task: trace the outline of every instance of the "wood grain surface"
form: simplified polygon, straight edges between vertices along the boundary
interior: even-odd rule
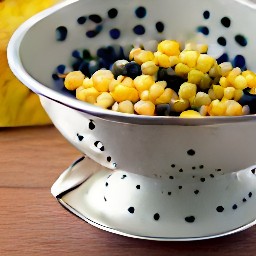
[[[43,127],[8,128],[0,128],[0,256],[47,255],[65,256],[88,255],[125,255],[176,255],[194,255],[198,256],[217,255],[231,256],[236,255],[256,255],[256,226],[240,233],[226,237],[208,240],[191,242],[162,242],[133,239],[109,233],[96,228],[81,220],[62,207],[50,193],[51,186],[61,173],[74,161],[82,155],[65,140],[53,126],[45,126]]]

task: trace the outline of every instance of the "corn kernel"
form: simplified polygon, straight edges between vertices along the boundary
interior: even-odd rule
[[[202,78],[199,84],[199,88],[203,90],[209,89],[212,84],[212,80],[208,74],[204,74],[202,77]]]
[[[163,104],[170,103],[173,96],[174,91],[170,88],[166,88],[162,94],[155,100],[155,104]]]
[[[197,84],[197,86],[200,82],[204,74],[204,73],[198,70],[194,69],[190,70],[192,71],[189,71],[188,76],[188,82],[190,83]]]
[[[208,90],[208,94],[211,100],[216,100],[217,98],[217,97],[213,89],[214,88],[211,88]]]
[[[139,54],[142,49],[140,48],[134,48],[130,51],[129,56],[129,60],[133,60],[135,56],[135,55]]]
[[[109,91],[112,92],[116,86],[120,84],[120,82],[114,79],[110,82],[109,87]]]
[[[124,101],[123,101],[119,103],[118,107],[118,111],[124,113],[134,114],[134,106],[132,102],[128,100]]]
[[[115,102],[113,98],[109,92],[102,92],[97,98],[95,105],[99,106],[103,108],[107,108],[106,109],[112,106],[114,103]]]
[[[234,80],[234,84],[233,84],[236,89],[240,89],[242,90],[246,88],[247,88],[247,82],[245,77],[241,75],[238,75]]]
[[[209,71],[209,76],[214,78],[218,77],[219,79],[222,75],[221,74],[221,69],[217,62],[215,61],[214,65],[212,67]]]
[[[233,100],[229,100],[225,102],[226,108],[225,115],[228,116],[241,116],[243,113],[242,106],[237,102]]]
[[[210,105],[211,101],[210,96],[206,93],[202,92],[198,92],[195,97],[193,101],[193,107],[201,107],[203,105]]]
[[[244,93],[243,94],[243,90],[239,89],[236,89],[234,95],[234,99],[235,101],[239,101],[242,97]]]
[[[187,78],[188,74],[191,70],[191,68],[190,68],[186,65],[182,63],[178,63],[175,67],[175,73],[179,76],[184,77],[182,78]]]
[[[213,89],[215,96],[215,98],[220,100],[221,99],[223,98],[224,94],[224,87],[223,87],[219,85],[213,85],[212,89]]]
[[[88,88],[93,87],[93,83],[92,79],[91,79],[87,77],[85,77],[85,79],[83,81],[82,85],[84,89]]]
[[[165,81],[158,81],[155,83],[161,86],[165,89],[167,85],[167,82]]]
[[[225,114],[226,108],[225,104],[222,102],[221,102],[217,99],[215,100],[213,100],[209,106],[208,110],[208,114],[211,116],[223,116]]]
[[[180,60],[182,63],[187,65],[188,67],[193,68],[196,66],[198,57],[199,57],[199,53],[197,51],[193,51],[187,50],[186,51],[182,51],[179,56]]]
[[[185,82],[180,86],[178,94],[180,98],[184,99],[188,99],[187,100],[192,97],[196,95],[197,87],[196,85],[191,83]]]
[[[100,94],[101,93],[94,88],[95,87],[91,87],[89,88],[85,88],[87,89],[80,90],[76,92],[76,98],[83,101],[93,104],[95,103],[97,98]]]
[[[246,75],[242,75],[245,77],[247,84],[248,87],[251,88],[256,87],[256,75],[254,74],[248,74]]]
[[[233,69],[228,73],[227,78],[230,84],[233,85],[234,85],[235,78],[239,75],[241,74],[241,69],[238,67],[237,67]]]
[[[174,56],[174,55],[178,56],[180,53],[180,45],[177,41],[171,40],[165,40],[161,42],[158,45],[157,50],[169,56]]]
[[[126,77],[122,80],[121,84],[128,87],[134,88],[135,87],[134,84],[133,79],[129,77]]]
[[[134,110],[135,110],[137,114],[142,115],[153,116],[155,112],[155,105],[150,101],[145,101],[139,100],[141,101],[136,102],[134,106]]]
[[[152,76],[146,75],[139,75],[141,76],[137,76],[134,80],[134,85],[136,89],[140,92],[142,92],[146,90],[149,90],[150,86],[154,84],[155,82],[154,78]]]
[[[200,54],[197,60],[197,62],[196,69],[197,69],[203,72],[204,73],[206,73],[211,69],[215,62],[215,59],[212,57],[206,54]]]
[[[179,62],[180,64],[180,60],[178,56],[171,56],[169,57],[170,67],[172,67],[178,64]]]
[[[171,104],[170,103],[172,110],[173,108],[173,111],[180,113],[188,109],[190,105],[189,101],[186,99],[179,99],[175,101]]]
[[[100,92],[108,92],[109,90],[109,86],[112,81],[113,81],[114,77],[114,76],[110,70],[98,70],[92,75],[92,79],[94,87]]]
[[[158,72],[159,67],[156,65],[154,61],[148,61],[144,63],[141,66],[141,70],[143,74],[152,76]]]
[[[154,59],[155,58],[153,53],[149,51],[141,50],[141,51],[134,55],[134,61],[140,65],[141,65],[146,62],[149,61],[153,61]]]
[[[219,84],[224,88],[231,86],[231,85],[226,77],[221,77],[219,81]]]
[[[198,111],[192,110],[185,110],[187,111],[183,111],[180,115],[179,117],[184,118],[197,118],[202,117],[200,113]]]
[[[69,72],[65,78],[64,83],[65,87],[69,90],[75,90],[82,85],[84,80],[85,76],[81,71],[71,71],[73,72]]]
[[[154,100],[159,97],[163,94],[164,90],[164,89],[162,85],[158,83],[154,83],[149,89],[149,98],[152,102],[156,101]]]
[[[219,66],[221,70],[221,75],[225,77],[228,75],[228,74],[233,68],[232,64],[229,62],[224,62],[220,64],[219,65]]]
[[[204,105],[200,107],[199,112],[201,116],[207,116],[208,114],[208,112],[209,106],[206,106]]]
[[[134,88],[132,88],[125,86],[121,84],[118,84],[111,93],[111,95],[114,99],[115,101],[120,102],[127,100],[129,100],[133,102],[135,102],[139,100],[139,95],[138,91]]]
[[[224,93],[223,97],[229,100],[234,98],[235,92],[236,89],[233,87],[227,87],[225,88],[224,89]]]
[[[117,102],[115,102],[112,106],[111,110],[112,108],[112,110],[117,112],[119,107],[119,103]]]
[[[155,59],[155,61],[154,59],[156,65],[160,66],[158,67],[169,68],[171,65],[171,63],[168,55],[164,54],[160,52],[156,52],[154,53]]]
[[[149,90],[144,90],[146,91],[142,91],[140,94],[140,99],[144,101],[148,101],[149,99]]]

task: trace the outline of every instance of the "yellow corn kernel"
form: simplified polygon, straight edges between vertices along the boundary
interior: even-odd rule
[[[208,94],[210,98],[212,101],[218,98],[216,97],[218,96],[216,96],[214,91],[213,88],[211,88],[208,90]]]
[[[76,90],[76,94],[80,92],[80,91],[86,89],[82,86],[78,87]]]
[[[142,91],[140,94],[140,99],[144,101],[148,101],[149,99],[149,90],[144,90],[146,91]]]
[[[254,87],[250,89],[250,94],[256,95],[256,87]]]
[[[201,80],[204,75],[204,73],[198,70],[194,69],[193,69],[189,71],[188,76],[188,82],[191,83],[199,85],[197,84],[199,84]]]
[[[218,99],[214,100],[213,100],[209,106],[208,110],[208,114],[211,116],[221,116],[225,115],[226,107],[224,103],[219,101]]]
[[[180,45],[177,41],[171,40],[165,40],[161,42],[158,45],[157,50],[169,56],[174,56],[174,55],[178,56],[180,53]]]
[[[221,77],[219,81],[219,84],[224,88],[231,86],[231,85],[226,77]]]
[[[190,68],[186,65],[182,63],[178,63],[175,67],[175,73],[179,76],[184,77],[182,78],[187,78],[188,74],[191,70],[191,68]]]
[[[202,92],[198,92],[194,98],[193,102],[193,106],[196,107],[200,107],[204,105],[210,105],[211,101],[211,100],[210,96],[206,93]]]
[[[223,98],[224,94],[224,87],[223,87],[219,85],[213,85],[212,89],[213,89],[215,95],[215,99],[219,99],[220,100]]]
[[[109,90],[109,86],[112,81],[113,81],[114,77],[114,76],[110,70],[98,70],[92,75],[92,79],[94,87],[100,92],[108,92]]]
[[[137,76],[134,80],[134,85],[136,89],[140,92],[142,92],[146,90],[149,90],[150,86],[154,84],[155,82],[154,78],[152,77],[154,76],[146,75],[139,75],[141,76]]]
[[[226,77],[228,74],[233,68],[232,64],[229,62],[224,62],[220,64],[219,65],[219,66],[221,70],[221,76],[222,76]]]
[[[170,88],[166,88],[162,94],[155,100],[155,104],[163,104],[170,103],[173,96],[174,91]]]
[[[196,85],[191,83],[185,82],[180,86],[178,93],[179,97],[183,99],[187,99],[188,100],[190,98],[195,96],[196,95],[197,87]]]
[[[129,100],[133,102],[137,102],[139,99],[139,95],[138,91],[134,88],[128,87],[121,84],[118,84],[111,93],[111,95],[114,99],[115,101],[120,102],[127,100]]]
[[[206,106],[204,105],[200,107],[199,112],[201,116],[207,116],[208,114],[208,112],[209,106]]]
[[[126,77],[122,80],[121,84],[128,87],[134,88],[135,87],[134,84],[133,79],[129,77]]]
[[[234,99],[235,101],[239,101],[242,97],[244,93],[243,94],[243,90],[239,89],[236,89],[234,95]]]
[[[109,92],[112,92],[116,86],[120,84],[120,82],[114,79],[110,82],[109,87]]]
[[[141,66],[141,70],[143,74],[152,76],[156,74],[158,72],[159,68],[155,63],[154,61],[148,61],[144,63]]]
[[[82,86],[85,76],[81,71],[71,71],[73,72],[69,72],[65,78],[64,83],[65,87],[69,90],[75,90],[79,87]]]
[[[125,76],[121,75],[119,75],[116,80],[120,83],[125,79]]]
[[[91,79],[87,77],[85,77],[85,79],[83,81],[82,85],[84,89],[88,88],[93,87],[93,83],[92,79]]]
[[[99,106],[103,108],[107,108],[106,109],[112,106],[114,103],[115,102],[113,98],[109,92],[102,92],[97,98],[95,105]]]
[[[83,101],[93,104],[95,103],[97,98],[100,94],[101,93],[94,88],[95,87],[91,87],[89,88],[85,88],[87,89],[80,90],[76,92],[76,98]]]
[[[123,101],[119,103],[118,107],[118,111],[124,113],[134,114],[134,106],[132,102],[128,100],[124,101]]]
[[[229,100],[224,103],[226,105],[226,109],[225,114],[227,116],[241,116],[243,113],[242,106],[237,102],[233,100]]]
[[[236,89],[233,87],[226,87],[228,88],[224,88],[224,93],[223,97],[229,100],[234,98],[235,92]]]
[[[240,89],[242,90],[246,88],[247,88],[247,82],[245,77],[241,75],[238,75],[234,80],[234,84],[233,84],[236,89]]]
[[[198,111],[192,110],[185,110],[187,111],[183,111],[180,115],[179,117],[184,118],[198,118],[202,117],[200,113]]]
[[[120,103],[116,102],[112,105],[112,108],[110,108],[114,111],[118,112],[119,104]]]
[[[134,61],[140,65],[141,65],[146,62],[149,61],[153,61],[154,59],[155,58],[153,53],[149,51],[141,50],[141,51],[134,55]]]
[[[227,78],[230,84],[233,85],[234,85],[235,78],[239,75],[241,74],[241,69],[239,67],[235,67],[237,68],[234,68],[228,73]]]
[[[184,49],[185,50],[191,50],[198,51],[200,53],[207,53],[208,49],[208,45],[206,44],[199,43],[189,42],[190,43],[186,43]]]
[[[209,89],[212,84],[212,80],[208,74],[204,74],[202,77],[202,78],[199,84],[199,88],[203,90]]]
[[[178,64],[179,62],[180,64],[180,60],[178,56],[171,56],[169,57],[170,67],[172,67]]]
[[[154,54],[155,58],[154,60],[155,64],[159,66],[159,67],[168,68],[171,66],[171,63],[168,55],[164,54],[160,52],[155,52]]]
[[[215,59],[212,57],[206,54],[200,54],[197,60],[196,69],[197,69],[203,72],[204,73],[206,73],[211,69],[215,62]]]
[[[247,84],[248,87],[251,88],[256,87],[256,75],[254,74],[248,74],[246,75],[242,75],[245,77]]]
[[[133,60],[135,56],[135,55],[139,54],[142,49],[140,48],[134,48],[130,51],[129,56],[129,60]]]
[[[209,76],[214,78],[218,77],[216,78],[220,78],[222,76],[221,71],[221,69],[217,62],[215,61],[214,65],[212,67],[209,71]]]
[[[153,116],[155,112],[155,105],[150,101],[145,101],[141,100],[137,102],[134,105],[134,110],[135,110],[137,114],[142,115]]]
[[[199,57],[200,53],[196,51],[195,51],[185,50],[187,51],[182,51],[179,56],[180,60],[182,63],[187,65],[188,67],[193,68],[196,66],[198,57]]]
[[[167,85],[167,82],[165,81],[158,81],[155,83],[161,86],[165,89]]]
[[[172,109],[173,109],[173,111],[180,113],[188,109],[190,105],[189,101],[186,99],[179,99],[175,101],[170,104]]]
[[[153,102],[164,93],[164,89],[162,85],[158,83],[154,83],[149,89],[149,100],[151,100]]]

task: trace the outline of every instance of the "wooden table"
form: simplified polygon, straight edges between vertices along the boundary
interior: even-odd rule
[[[87,255],[125,255],[176,255],[194,255],[198,256],[217,255],[256,255],[256,226],[237,234],[216,239],[192,242],[162,242],[142,240],[124,237],[100,230],[81,220],[63,208],[50,193],[50,187],[62,172],[75,160],[82,155],[65,140],[53,126],[43,126],[45,127],[15,128],[0,128],[0,252],[0,256],[27,255],[62,255],[66,256]]]

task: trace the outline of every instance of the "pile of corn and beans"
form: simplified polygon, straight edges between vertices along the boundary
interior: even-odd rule
[[[239,67],[233,67],[231,62],[225,62],[218,64],[216,59],[207,54],[208,49],[208,45],[202,44],[187,43],[181,51],[181,44],[174,40],[164,40],[157,43],[155,51],[146,50],[141,47],[131,49],[128,60],[124,59],[118,60],[114,62],[110,69],[100,69],[95,72],[89,77],[78,70],[69,72],[64,79],[64,84],[65,88],[71,91],[75,91],[76,98],[103,108],[124,113],[152,116],[175,116],[186,117],[221,116],[238,116],[250,114],[254,113],[253,106],[256,96],[256,74],[250,70],[246,70],[242,71]]]

